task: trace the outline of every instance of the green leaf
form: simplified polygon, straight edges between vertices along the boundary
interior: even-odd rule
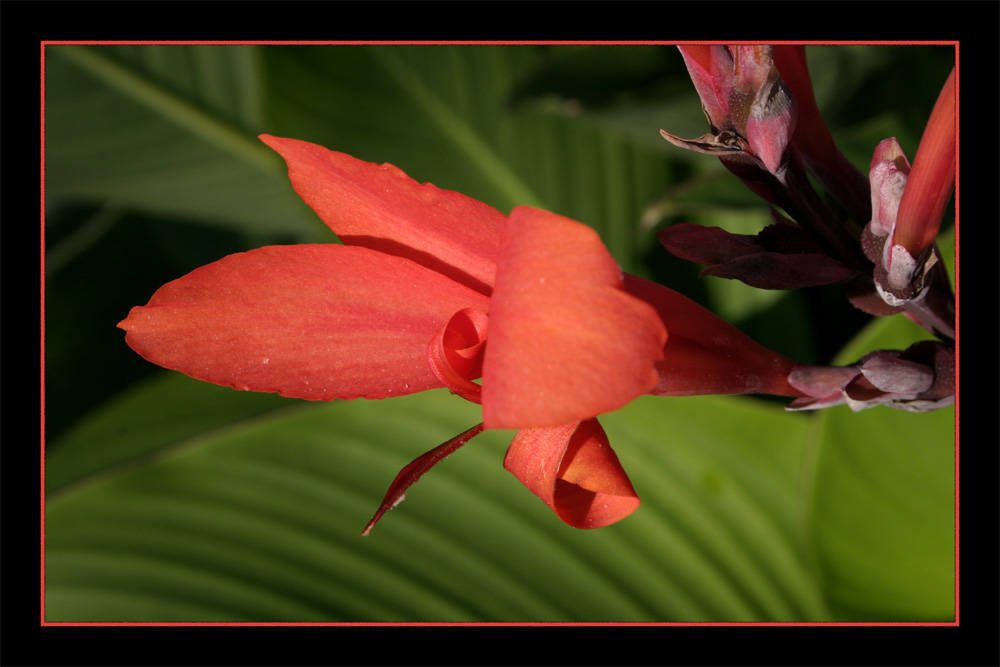
[[[479,408],[440,391],[387,401],[316,404],[295,401],[295,408],[254,415],[196,432],[202,416],[183,417],[153,455],[132,459],[131,466],[113,465],[49,497],[46,526],[46,614],[49,621],[737,621],[823,619],[823,604],[809,575],[797,530],[798,474],[805,420],[770,405],[719,397],[666,400],[647,398],[603,419],[608,432],[644,501],[638,513],[611,528],[587,532],[569,528],[500,466],[510,432],[491,432],[479,437],[424,477],[367,538],[359,534],[396,472],[409,460],[475,422]],[[98,419],[139,420],[133,406],[167,398],[176,388],[163,382],[147,384]],[[106,444],[93,427],[90,446],[100,459]],[[150,429],[161,419],[147,413]]]
[[[825,413],[819,427],[820,449],[818,454],[814,512],[815,547],[825,593],[840,620],[856,621],[956,621],[956,572],[955,556],[956,516],[954,409],[945,409],[926,414],[909,414],[880,407],[856,415],[842,408]]]
[[[288,188],[282,161],[255,138],[262,129],[263,101],[260,94],[260,51],[254,47],[164,45],[133,47],[91,46],[50,46],[45,50],[46,98],[46,195],[50,203],[108,201],[116,206],[199,220],[207,224],[240,229],[260,235],[313,235],[322,230]]]
[[[152,377],[90,413],[87,419],[80,422],[68,433],[49,443],[46,459],[46,487],[49,492],[58,491],[61,487],[142,459],[205,432],[272,412],[299,406],[300,402],[284,398],[274,394],[236,392],[228,388],[197,381],[178,373],[157,373]]]
[[[956,617],[956,427],[954,407],[919,415],[878,406],[855,414],[844,405],[821,412],[815,425],[815,470],[811,527],[817,561],[826,596],[841,621],[954,621]],[[877,320],[842,352],[839,363],[855,361],[867,352],[879,349],[904,349],[913,342],[928,338],[927,333],[901,315]]]

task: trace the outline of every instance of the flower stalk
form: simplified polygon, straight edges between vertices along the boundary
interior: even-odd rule
[[[886,139],[875,149],[868,180],[842,156],[815,103],[803,46],[735,45],[679,46],[708,120],[711,133],[689,141],[660,130],[665,139],[680,147],[717,156],[723,164],[769,204],[775,223],[753,237],[681,222],[658,232],[662,244],[676,256],[704,264],[702,274],[735,279],[762,289],[790,289],[840,282],[853,305],[874,316],[904,313],[949,346],[955,345],[955,299],[935,242],[954,184],[956,169],[955,69],[951,72],[932,111],[912,168],[895,138]],[[827,406],[845,400],[856,409],[879,403],[911,410],[934,409],[948,403],[954,384],[936,380],[917,391],[914,386],[953,368],[944,356],[911,355],[881,351],[876,357],[863,359],[853,370],[822,372],[802,366],[791,375],[791,385],[810,396],[793,402],[794,408]],[[810,174],[846,209],[847,219],[840,220],[809,183]],[[836,391],[827,391],[830,378],[844,379]],[[922,372],[914,374],[912,364],[926,364]],[[872,385],[869,375],[880,378]]]

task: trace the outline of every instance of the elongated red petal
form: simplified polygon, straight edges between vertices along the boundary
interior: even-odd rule
[[[521,430],[508,448],[504,466],[551,508],[565,523],[577,528],[599,528],[619,521],[636,510],[641,502],[609,443],[605,432],[596,419],[551,428]]]
[[[657,386],[657,373],[653,364],[661,358],[667,331],[652,307],[623,291],[621,271],[593,229],[567,218],[529,207],[517,207],[510,216],[498,260],[497,280],[490,310],[490,331],[483,371],[483,409],[486,428],[534,428],[560,425],[589,418],[622,406]]]
[[[737,328],[685,296],[658,284],[626,274],[625,285],[628,291],[656,308],[670,332],[670,337],[665,346],[663,360],[657,363],[660,378],[658,384],[650,393],[665,396],[759,393],[787,396],[803,396],[802,392],[788,384],[788,375],[796,365],[794,361],[759,344]]]
[[[892,243],[904,246],[912,257],[918,257],[932,244],[940,228],[944,212],[955,186],[956,164],[956,104],[955,69],[953,69],[943,88],[933,109],[915,156],[912,169],[899,205],[895,231]]]
[[[486,310],[488,298],[408,260],[367,249],[332,244],[267,247],[223,258],[161,287],[146,306],[134,308],[119,326],[127,331],[126,342],[147,360],[200,379],[242,390],[277,392],[286,396],[316,400],[359,397],[380,398],[411,393],[442,386],[427,364],[427,344],[456,311],[468,307]]]
[[[704,110],[716,132],[724,128],[725,121],[729,114],[729,98],[733,83],[733,60],[725,45],[683,45],[678,47],[683,57],[693,83],[701,99]]]
[[[494,280],[495,260],[505,216],[486,204],[456,192],[440,189],[431,184],[420,184],[393,165],[369,163],[304,141],[261,135],[261,140],[281,154],[288,164],[290,179],[295,190],[345,244],[363,246],[406,257],[488,294]]]

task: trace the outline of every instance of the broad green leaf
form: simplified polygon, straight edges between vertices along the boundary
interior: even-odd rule
[[[387,401],[298,405],[176,438],[156,453],[104,471],[50,496],[46,524],[46,613],[49,621],[698,621],[823,620],[824,606],[810,577],[800,539],[798,485],[805,420],[771,405],[725,398],[643,399],[604,419],[609,434],[644,501],[638,513],[607,530],[581,531],[567,527],[500,466],[510,432],[491,432],[476,439],[425,476],[366,539],[358,535],[398,469],[410,459],[474,423],[479,409],[443,391]],[[149,402],[174,388],[155,382],[139,390],[132,402]],[[97,437],[91,444],[100,457],[104,443]]]
[[[811,534],[825,594],[839,621],[954,621],[956,617],[956,425],[954,407],[919,415],[878,406],[855,414],[844,406],[822,411],[813,431],[816,442]],[[913,342],[929,338],[925,331],[902,316],[878,319],[844,350],[839,363],[855,361],[867,352],[879,349],[904,349]]]
[[[127,465],[210,430],[220,428],[278,410],[287,410],[301,403],[272,394],[235,392],[231,389],[193,380],[179,373],[158,373],[93,412],[72,430],[49,444],[46,459],[46,488],[50,493],[64,486],[107,471],[121,465]]]
[[[59,46],[46,48],[45,75],[45,182],[48,205],[70,202],[109,202],[118,207],[183,217],[270,237],[296,235],[310,238],[323,230],[288,190],[282,161],[255,138],[263,130],[260,51],[254,47],[155,45],[134,47],[92,46]]]
[[[815,546],[825,594],[840,621],[956,621],[956,556],[955,409],[944,409],[927,414],[911,414],[878,407],[855,415],[840,407],[823,415],[819,428],[820,447],[816,469],[814,517]]]

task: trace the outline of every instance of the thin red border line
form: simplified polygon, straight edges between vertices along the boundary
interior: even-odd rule
[[[956,627],[956,623],[948,622],[744,622],[580,622],[353,622],[248,622],[49,622],[42,625],[65,627],[251,627],[458,627],[751,627],[919,627]]]
[[[42,625],[45,623],[45,415],[45,274],[45,131],[45,48],[43,43],[41,48],[40,73],[40,481],[40,609]]]
[[[41,41],[40,129],[41,252],[40,299],[41,308],[40,337],[41,371],[40,422],[40,609],[42,626],[81,626],[85,627],[128,626],[320,626],[349,627],[384,626],[431,627],[460,625],[518,627],[555,626],[591,627],[598,626],[654,627],[727,626],[802,627],[835,625],[852,627],[885,626],[950,627],[960,625],[960,343],[960,141],[960,41],[773,41],[772,44],[833,45],[934,45],[955,46],[956,96],[956,138],[955,231],[956,366],[955,371],[955,567],[955,620],[947,622],[876,622],[864,623],[842,622],[764,623],[510,623],[249,623],[93,623],[45,622],[45,503],[44,334],[44,261],[45,257],[44,230],[44,130],[45,108],[44,83],[45,47],[49,45],[569,45],[656,45],[760,43],[756,41],[683,41],[511,41],[370,41],[364,42],[344,41],[147,41]]]
[[[954,204],[955,220],[954,224],[955,244],[955,394],[955,493],[954,501],[955,523],[954,535],[955,541],[954,549],[955,561],[954,583],[955,595],[955,624],[959,625],[960,609],[960,432],[960,380],[959,376],[960,360],[960,246],[960,135],[960,48],[958,43],[955,43],[955,150],[955,163],[956,170],[955,181]]]
[[[475,41],[463,40],[459,41],[439,40],[424,41],[420,40],[329,41],[319,40],[281,40],[177,41],[171,40],[151,41],[108,40],[61,40],[41,42],[42,46],[53,45],[211,45],[229,46],[238,45],[289,45],[398,46],[444,45],[463,46],[541,46],[582,45],[605,46],[657,46],[719,44],[760,44],[761,40],[753,41],[669,40],[605,41],[568,40],[560,41],[547,40]],[[958,46],[958,40],[939,40],[917,41],[883,40],[854,41],[850,40],[774,40],[766,43],[780,45],[870,45],[874,46],[895,45],[936,46]]]

